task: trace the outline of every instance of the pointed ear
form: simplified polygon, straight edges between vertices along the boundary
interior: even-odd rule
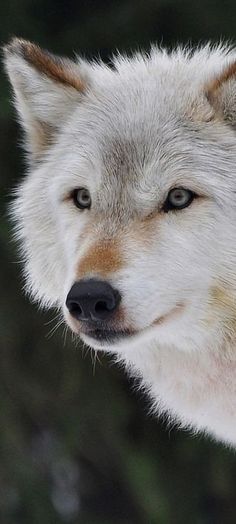
[[[65,58],[58,57],[42,49],[33,43],[15,38],[4,48],[5,64],[14,92],[14,100],[26,137],[26,149],[31,160],[38,160],[42,154],[50,145],[53,141],[57,131],[73,111],[82,98],[87,86],[87,74],[82,72],[83,66]]]
[[[236,61],[225,67],[221,74],[213,79],[208,84],[205,89],[205,93],[208,101],[213,108],[216,115],[222,118],[232,125],[236,126]]]

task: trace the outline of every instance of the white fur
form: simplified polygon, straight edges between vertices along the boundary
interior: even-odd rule
[[[139,376],[150,394],[157,413],[166,412],[181,425],[205,432],[232,445],[236,445],[236,141],[234,116],[236,107],[236,80],[232,79],[219,90],[216,110],[207,99],[204,87],[236,59],[236,52],[227,48],[206,46],[195,51],[179,49],[170,53],[153,47],[149,56],[138,54],[130,58],[120,56],[114,60],[115,71],[100,63],[89,64],[80,60],[77,73],[89,83],[86,93],[82,94],[69,87],[62,86],[38,72],[18,53],[6,51],[6,65],[14,88],[17,106],[28,137],[28,143],[34,163],[18,190],[13,212],[24,258],[27,291],[45,307],[55,306],[63,310],[67,322],[76,330],[66,310],[65,299],[76,278],[78,263],[95,241],[119,239],[121,253],[125,263],[121,269],[108,277],[108,281],[121,292],[125,317],[122,328],[131,325],[138,333],[113,345],[99,344],[88,337],[81,336],[91,347],[115,352],[117,360],[124,363],[131,374]],[[184,186],[203,196],[181,211],[162,214],[161,208],[170,188]],[[89,188],[92,196],[92,210],[81,212],[71,203],[62,199],[72,189],[81,186]],[[42,152],[39,162],[34,162],[34,148],[37,153],[37,120],[49,124],[53,134],[52,144]],[[157,214],[149,229],[144,219],[156,210]],[[89,225],[90,229],[84,239],[83,230]],[[163,322],[153,325],[162,316]],[[89,273],[87,277],[100,275]]]

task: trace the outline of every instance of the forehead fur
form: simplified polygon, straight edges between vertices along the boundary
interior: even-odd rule
[[[174,111],[186,113],[186,107],[193,101],[200,100],[204,93],[205,86],[209,87],[211,82],[217,82],[218,76],[227,79],[228,75],[223,71],[236,60],[236,52],[228,47],[219,45],[215,47],[208,45],[195,50],[181,47],[169,52],[165,49],[153,47],[150,54],[138,53],[130,57],[119,55],[113,59],[114,71],[103,64],[93,64],[94,81],[98,90],[96,95],[97,101],[102,100],[102,95],[112,95],[113,108],[119,111],[127,108],[127,101],[137,105],[132,107],[136,115],[141,115],[152,103],[152,109],[158,108],[163,112],[163,102]],[[148,92],[150,96],[146,97]]]
[[[204,124],[213,118],[213,109],[210,104],[205,91],[213,80],[220,76],[227,66],[235,60],[235,52],[220,46],[212,49],[209,45],[193,52],[181,48],[169,53],[165,50],[153,48],[149,55],[139,54],[129,57],[119,56],[113,59],[115,70],[111,70],[105,64],[86,64],[93,81],[93,88],[88,90],[82,104],[78,106],[68,124],[67,129],[69,140],[75,139],[75,132],[81,146],[97,135],[99,139],[99,148],[105,151],[106,159],[113,146],[116,156],[115,161],[122,162],[125,156],[142,164],[142,158],[156,149],[155,139],[160,143],[172,140],[179,132],[181,126],[184,133],[186,129],[186,123]]]

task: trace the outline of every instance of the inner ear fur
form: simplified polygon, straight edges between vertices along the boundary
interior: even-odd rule
[[[213,108],[216,115],[224,119],[233,125],[236,125],[236,60],[223,69],[221,73],[210,81],[205,87],[205,95],[208,101]]]
[[[26,139],[25,145],[31,160],[38,159],[54,140],[56,132],[72,112],[81,99],[86,90],[88,80],[81,71],[82,66],[70,59],[54,55],[31,42],[16,38],[4,47],[5,66],[13,88],[15,105],[19,114],[21,123],[25,131]]]

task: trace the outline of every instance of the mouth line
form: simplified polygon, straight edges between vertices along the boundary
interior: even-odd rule
[[[156,319],[149,325],[139,330],[131,329],[107,329],[104,327],[89,328],[82,331],[78,334],[91,338],[100,342],[109,343],[113,343],[125,338],[132,338],[133,336],[141,334],[153,327],[160,326],[164,323],[172,318],[177,314],[184,308],[184,304],[180,303],[164,315]]]
[[[120,330],[104,329],[98,328],[94,328],[96,329],[84,330],[86,331],[81,331],[81,334],[94,339],[98,341],[111,343],[121,339],[130,337],[137,333],[134,331],[132,331],[128,329]]]

